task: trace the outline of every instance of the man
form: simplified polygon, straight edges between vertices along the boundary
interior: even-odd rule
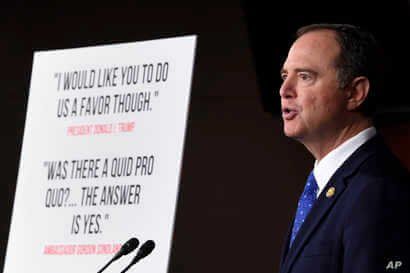
[[[331,24],[308,25],[298,30],[296,39],[290,49],[281,71],[283,81],[280,90],[285,135],[301,142],[316,159],[314,167],[299,201],[296,214],[284,247],[279,273],[330,273],[334,272],[349,273],[409,272],[409,214],[409,173],[388,150],[373,126],[371,117],[377,90],[375,82],[383,76],[378,73],[378,54],[377,45],[372,35],[354,26]]]

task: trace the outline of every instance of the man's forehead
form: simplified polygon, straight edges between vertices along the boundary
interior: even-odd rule
[[[308,32],[299,37],[293,44],[290,51],[295,50],[302,50],[309,51],[312,53],[323,53],[327,52],[331,53],[332,52],[337,53],[341,50],[339,44],[336,39],[336,33],[332,30],[322,29],[324,30],[316,30]]]
[[[340,47],[336,39],[336,34],[330,30],[316,30],[304,34],[296,40],[290,49],[286,60],[283,67],[286,69],[291,67],[308,66],[315,66],[322,67],[333,66],[336,59],[340,52]]]

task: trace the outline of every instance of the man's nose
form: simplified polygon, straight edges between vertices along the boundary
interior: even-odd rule
[[[288,76],[285,80],[284,79],[280,88],[279,93],[281,98],[292,98],[296,97],[296,93],[294,81],[289,77]]]

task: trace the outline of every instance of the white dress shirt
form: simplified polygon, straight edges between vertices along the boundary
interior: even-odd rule
[[[316,180],[318,184],[318,188],[317,197],[318,197],[325,187],[329,180],[336,171],[347,159],[355,151],[362,145],[370,139],[376,135],[376,131],[375,127],[369,127],[343,143],[329,153],[319,161],[315,161],[313,172]]]

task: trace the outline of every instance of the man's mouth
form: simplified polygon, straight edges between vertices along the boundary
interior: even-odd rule
[[[295,109],[287,107],[283,107],[282,110],[282,118],[285,120],[291,120],[295,118],[298,113],[299,112]]]

